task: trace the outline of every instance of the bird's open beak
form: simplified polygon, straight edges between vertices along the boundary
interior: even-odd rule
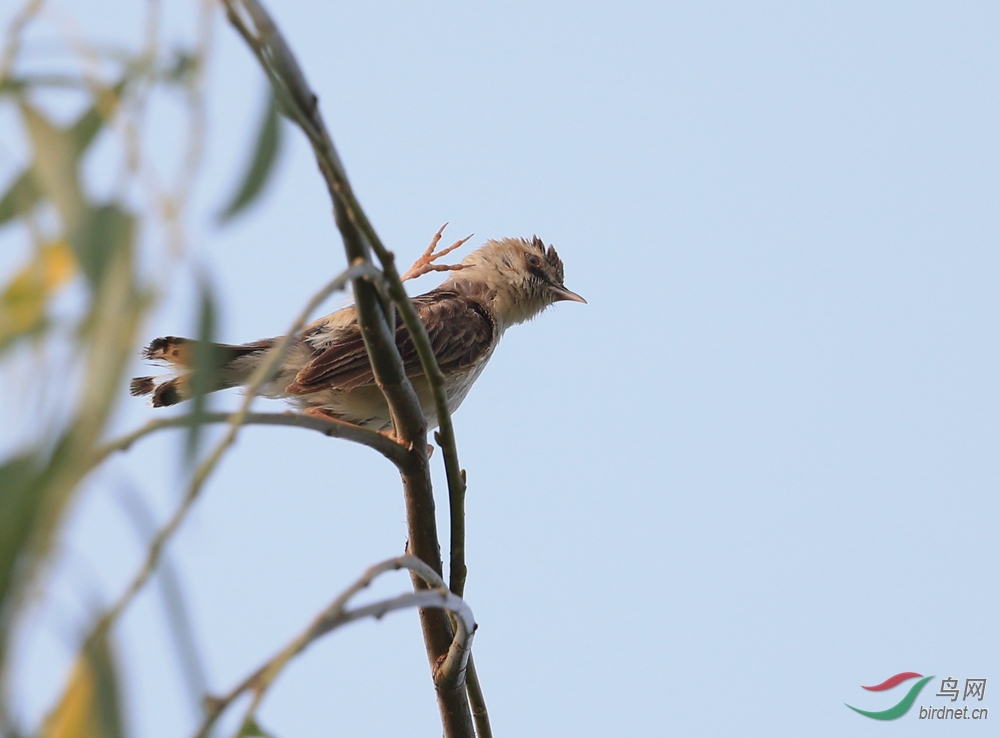
[[[557,297],[557,301],[571,301],[586,304],[587,302],[583,297],[561,286],[553,286],[550,287]]]

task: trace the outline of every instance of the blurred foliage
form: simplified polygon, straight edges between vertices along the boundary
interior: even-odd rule
[[[50,299],[76,272],[76,262],[66,239],[40,245],[36,257],[16,272],[0,296],[0,353],[18,337],[32,335],[46,328],[46,308]]]
[[[151,249],[141,235],[181,229],[191,177],[181,175],[174,190],[149,188],[150,155],[142,150],[142,111],[150,98],[165,89],[180,89],[190,122],[187,141],[177,141],[178,160],[199,151],[204,134],[200,94],[210,35],[204,28],[198,42],[166,54],[154,33],[136,52],[97,51],[80,38],[66,39],[66,46],[80,56],[67,55],[59,73],[32,74],[20,49],[25,28],[39,20],[40,2],[30,2],[12,24],[0,54],[0,105],[12,110],[28,144],[21,171],[0,172],[0,236],[24,233],[25,254],[11,274],[0,274],[0,362],[39,362],[29,373],[31,386],[12,389],[21,397],[58,398],[59,410],[52,418],[4,419],[25,426],[23,446],[0,461],[0,735],[17,735],[24,729],[10,723],[8,654],[20,617],[53,553],[66,514],[92,468],[95,449],[104,439],[117,402],[127,393],[127,367],[140,348],[140,327],[156,296],[168,289],[166,271],[144,276],[138,270],[140,248]],[[40,729],[44,737],[121,736],[124,732],[111,629],[85,642],[61,698]],[[245,170],[219,219],[225,223],[257,201],[275,167],[280,149],[280,121],[273,100],[269,98]],[[115,196],[102,199],[92,195],[81,164],[100,137],[111,136],[123,162]],[[212,338],[217,308],[208,280],[201,280],[198,336]],[[212,356],[197,359],[195,413],[204,413]],[[80,103],[78,115],[68,124],[59,124],[50,104],[56,95]],[[68,348],[71,364],[58,372],[44,371],[53,347]],[[191,459],[198,453],[200,424],[189,428],[187,447]],[[148,6],[154,29],[159,3]],[[108,81],[98,78],[97,69],[112,70]],[[73,299],[59,302],[72,286]],[[201,22],[211,24],[210,11]]]
[[[204,424],[203,419],[208,407],[211,391],[218,383],[217,379],[221,362],[219,355],[219,348],[215,341],[217,308],[213,292],[207,278],[201,277],[198,282],[199,302],[197,340],[193,354],[194,370],[190,379],[190,385],[193,395],[185,437],[184,451],[185,461],[192,465],[198,457]]]
[[[245,722],[240,731],[239,738],[274,738],[273,734],[262,729],[258,722],[252,718]]]
[[[110,646],[106,639],[99,639],[86,647],[74,666],[65,691],[58,704],[47,718],[41,732],[41,738],[119,738],[124,735],[117,670]]]
[[[255,153],[242,179],[242,183],[218,216],[219,222],[224,223],[230,220],[243,211],[261,195],[274,170],[281,147],[281,122],[277,100],[272,89],[268,95],[254,148]]]

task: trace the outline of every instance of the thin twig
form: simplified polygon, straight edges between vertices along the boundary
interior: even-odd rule
[[[229,18],[254,52],[284,101],[297,103],[287,111],[302,128],[313,145],[323,172],[328,178],[328,187],[336,202],[342,205],[350,221],[363,235],[362,247],[369,246],[378,257],[382,265],[388,294],[399,309],[417,350],[424,373],[429,378],[434,396],[443,453],[446,459],[453,455],[455,464],[448,474],[449,488],[464,491],[464,483],[460,478],[453,430],[444,385],[444,379],[424,327],[403,288],[401,279],[394,263],[394,255],[385,248],[354,195],[347,178],[345,170],[322,120],[315,95],[311,90],[293,54],[264,7],[256,0],[225,0]],[[246,18],[240,14],[238,5],[243,6],[256,28],[256,33],[246,25]]]
[[[182,209],[193,189],[193,185],[202,161],[207,129],[207,118],[204,92],[208,54],[212,46],[213,28],[215,20],[215,3],[211,0],[201,0],[198,21],[198,39],[190,62],[193,68],[186,91],[188,100],[188,124],[186,148],[183,164],[172,192],[172,198],[177,208]]]
[[[467,688],[477,735],[477,738],[492,738],[492,731],[484,696],[478,676],[473,656],[470,652],[466,672]]]
[[[323,121],[315,96],[309,87],[294,55],[265,8],[255,0],[225,0],[228,18],[254,52],[271,82],[283,111],[291,117],[305,133],[313,146],[317,161],[333,201],[337,225],[343,236],[348,257],[353,263],[357,260],[370,261],[371,237],[358,228],[358,223],[367,221],[352,193],[345,171]],[[425,444],[417,437],[427,432],[421,417],[419,402],[407,378],[386,316],[381,309],[375,289],[369,283],[356,284],[355,295],[358,320],[368,352],[376,382],[386,396],[396,436],[424,450]]]
[[[172,635],[179,664],[195,715],[195,719],[200,719],[204,713],[202,703],[208,685],[203,659],[198,647],[186,600],[186,595],[178,573],[172,565],[168,554],[163,554],[158,569],[158,577],[166,618]],[[119,500],[122,510],[133,525],[142,544],[155,534],[156,526],[154,513],[142,495],[130,484],[121,489]]]
[[[366,276],[380,276],[371,265],[362,263],[352,266],[333,280],[313,297],[297,317],[286,333],[267,354],[246,385],[245,396],[240,408],[229,417],[229,429],[207,457],[196,468],[179,504],[166,524],[162,526],[150,544],[145,560],[123,593],[98,621],[87,639],[87,645],[103,636],[149,579],[156,567],[163,549],[185,518],[192,505],[196,501],[205,482],[237,435],[261,386],[269,379],[285,356],[295,335],[299,332],[312,312],[332,293],[345,287],[349,280]]]
[[[208,712],[196,735],[200,738],[207,736],[218,719],[236,698],[248,691],[254,693],[241,724],[240,731],[252,720],[267,691],[290,661],[322,636],[348,623],[368,617],[380,618],[389,612],[412,607],[443,609],[454,614],[458,627],[450,650],[463,668],[468,659],[476,624],[471,610],[465,602],[446,589],[440,576],[424,562],[413,556],[403,556],[387,560],[368,569],[356,582],[343,592],[298,636],[279,652],[238,684],[224,696],[210,699]],[[430,588],[384,600],[351,610],[346,609],[349,601],[359,592],[366,588],[382,573],[406,568],[424,581]]]
[[[8,29],[3,49],[3,53],[0,59],[0,83],[6,82],[9,76],[15,60],[20,50],[22,34],[26,26],[37,16],[43,5],[43,0],[27,0],[23,8],[13,19]]]
[[[383,434],[342,420],[290,412],[280,413],[250,413],[244,417],[242,426],[260,425],[299,427],[317,431],[327,436],[348,440],[367,446],[377,451],[397,465],[409,464],[409,457],[405,449]],[[96,467],[114,452],[127,450],[137,441],[159,430],[190,426],[194,416],[186,414],[151,420],[137,430],[107,442],[96,450],[89,464],[91,468]],[[232,422],[232,413],[210,412],[198,415],[197,422],[208,424]]]
[[[465,561],[465,521],[464,504],[466,489],[466,475],[459,462],[453,426],[445,390],[445,378],[439,367],[425,326],[417,314],[406,292],[394,263],[394,255],[383,247],[376,237],[372,245],[382,264],[388,294],[396,305],[410,334],[433,394],[439,429],[434,436],[443,453],[449,492],[450,524],[450,589],[460,596],[464,590],[467,571]]]

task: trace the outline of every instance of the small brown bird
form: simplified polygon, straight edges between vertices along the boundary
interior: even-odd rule
[[[430,257],[429,249],[418,272],[448,269],[455,270],[441,286],[411,300],[426,329],[444,378],[450,412],[455,412],[486,365],[507,327],[529,320],[557,301],[587,302],[564,286],[563,265],[554,248],[535,237],[531,240],[510,238],[489,241],[454,267],[429,266],[431,261],[451,249]],[[329,416],[381,431],[392,427],[388,407],[374,379],[353,306],[349,306],[307,325],[296,337],[279,370],[261,387],[260,396],[289,400],[306,412]],[[153,407],[171,406],[192,397],[189,381],[194,366],[195,340],[167,336],[152,341],[142,354],[146,360],[173,368],[177,374],[168,378],[139,377],[132,380],[130,389],[133,396],[152,394]],[[213,355],[219,359],[213,391],[244,385],[278,338],[240,345],[215,345]],[[396,344],[430,427],[438,425],[432,394],[407,330],[401,323],[396,330]]]

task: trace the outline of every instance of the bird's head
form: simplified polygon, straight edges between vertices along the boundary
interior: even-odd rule
[[[541,238],[535,237],[531,239],[508,238],[489,241],[464,259],[460,270],[456,271],[447,282],[461,291],[482,291],[482,297],[489,302],[503,329],[530,319],[555,302],[562,301],[587,302],[583,298],[565,287],[562,262],[552,245],[546,250]]]

